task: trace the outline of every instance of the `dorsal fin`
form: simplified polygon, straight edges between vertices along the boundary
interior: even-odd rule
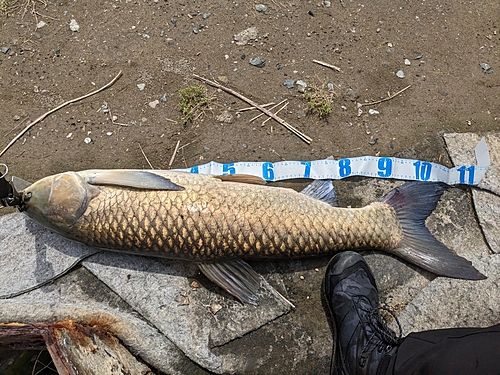
[[[234,182],[251,184],[264,185],[267,183],[263,178],[256,176],[244,174],[232,174],[230,175],[223,175],[215,176],[218,178],[223,181],[228,182]]]
[[[337,196],[332,182],[332,180],[315,180],[301,191],[301,193],[309,196],[329,204],[334,207],[339,207]]]
[[[92,185],[107,185],[125,187],[149,190],[172,190],[177,191],[182,190],[185,188],[174,183],[167,178],[148,171],[134,170],[100,170],[98,171],[93,171],[91,175],[88,178],[88,183]]]

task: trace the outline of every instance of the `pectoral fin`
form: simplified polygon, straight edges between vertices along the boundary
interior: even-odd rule
[[[185,188],[174,183],[167,178],[148,171],[134,170],[94,170],[96,171],[91,171],[87,181],[92,185],[108,185],[140,189],[153,190],[172,190],[177,191],[182,190]]]
[[[260,286],[261,276],[254,271],[247,263],[241,260],[228,261],[215,263],[197,263],[200,269],[206,277],[242,302],[252,304],[257,306],[259,302],[257,295]]]

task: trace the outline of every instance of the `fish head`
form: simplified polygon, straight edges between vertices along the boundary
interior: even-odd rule
[[[46,177],[34,183],[21,191],[24,204],[24,209],[26,214],[41,224],[56,230],[65,229],[69,228],[84,214],[91,199],[98,195],[100,190],[96,187],[88,184],[85,178],[74,172],[67,172]]]

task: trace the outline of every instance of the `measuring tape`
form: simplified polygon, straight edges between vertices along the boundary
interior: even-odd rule
[[[277,181],[300,178],[313,179],[341,179],[353,176],[361,176],[391,179],[444,182],[450,185],[458,184],[477,185],[484,175],[490,164],[489,152],[484,137],[478,144],[475,149],[477,165],[459,166],[451,169],[439,164],[420,160],[389,157],[364,156],[351,158],[344,158],[339,160],[329,159],[306,161],[258,162],[239,162],[222,164],[213,161],[205,164],[185,169],[176,170],[193,173],[219,175],[244,174],[257,176],[269,181]]]

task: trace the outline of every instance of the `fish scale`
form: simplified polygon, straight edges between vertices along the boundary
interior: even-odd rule
[[[225,191],[215,190],[197,185],[190,186],[184,183],[185,190],[180,192],[158,191],[143,191],[111,187],[99,187],[100,194],[91,201],[85,213],[71,228],[70,232],[78,240],[94,246],[137,253],[153,253],[158,256],[171,257],[201,261],[222,258],[226,259],[266,257],[270,258],[295,257],[326,254],[348,248],[392,248],[402,237],[394,212],[387,204],[379,203],[360,209],[339,209],[295,192],[286,190],[277,192],[271,188],[264,189],[265,194],[252,194],[252,185],[226,183]],[[375,213],[377,220],[372,220]]]

